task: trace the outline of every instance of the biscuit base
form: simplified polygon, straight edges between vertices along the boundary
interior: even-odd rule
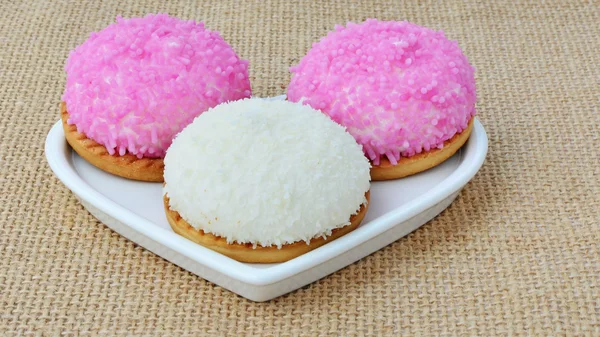
[[[433,149],[429,151],[420,153],[410,157],[401,157],[397,164],[393,165],[386,157],[382,157],[379,165],[372,165],[370,173],[373,181],[379,181],[396,179],[412,175],[432,168],[442,163],[453,155],[465,144],[469,137],[473,128],[473,117],[469,122],[467,128],[460,133],[456,134],[450,139],[444,142],[442,149]]]
[[[178,234],[192,241],[212,250],[220,253],[241,262],[254,263],[275,263],[288,261],[336,239],[356,229],[362,221],[367,211],[370,198],[370,192],[366,193],[367,202],[361,206],[357,214],[351,216],[349,220],[350,224],[344,227],[334,229],[330,235],[324,238],[320,237],[313,238],[309,244],[303,241],[283,245],[280,249],[275,246],[265,247],[258,245],[254,249],[252,244],[227,243],[226,239],[194,228],[187,221],[182,218],[178,212],[171,209],[169,205],[169,198],[165,195],[163,199],[167,219],[173,230]]]
[[[162,158],[139,158],[129,153],[121,156],[117,154],[111,155],[104,146],[89,138],[83,134],[78,132],[76,126],[67,124],[69,116],[67,111],[65,102],[61,102],[60,107],[62,123],[66,140],[76,153],[93,165],[106,172],[129,179],[153,182],[163,182],[164,163]]]

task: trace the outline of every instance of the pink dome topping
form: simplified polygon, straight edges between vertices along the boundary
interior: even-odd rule
[[[347,129],[363,147],[365,154],[377,166],[382,156],[386,156],[392,164],[396,164],[400,156],[407,157],[442,146],[444,142],[466,128],[470,119],[474,116],[476,99],[474,70],[455,41],[448,40],[442,33],[407,22],[383,22],[371,19],[361,24],[348,23],[347,27],[340,26],[316,43],[298,65],[289,69],[293,74],[287,93],[289,101],[302,102],[322,111]]]
[[[177,134],[197,116],[220,103],[250,97],[251,89],[248,74],[248,61],[240,59],[230,45],[217,33],[204,28],[204,24],[193,21],[184,21],[159,13],[142,18],[124,19],[117,16],[117,22],[96,33],[92,33],[89,39],[70,53],[66,63],[67,81],[63,99],[66,103],[70,118],[67,123],[77,125],[78,131],[106,147],[110,154],[124,155],[127,151],[139,157],[163,157],[173,138]]]

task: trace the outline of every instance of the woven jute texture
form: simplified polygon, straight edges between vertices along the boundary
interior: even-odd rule
[[[278,1],[162,1],[120,0],[88,1],[0,1],[0,336],[76,336],[104,335],[159,336],[244,335],[331,335],[354,336],[391,335],[474,336],[511,335],[569,336],[600,336],[600,2],[576,1],[373,2],[369,1],[318,3]],[[94,32],[113,22],[117,14],[128,17],[161,11],[183,18],[205,21],[209,28],[219,30],[242,57],[250,59],[253,90],[259,96],[283,94],[289,80],[288,66],[295,64],[315,41],[339,23],[362,21],[368,17],[411,21],[445,31],[450,38],[457,40],[477,69],[478,112],[490,138],[489,154],[483,168],[445,212],[413,233],[374,254],[300,290],[263,304],[251,302],[212,284],[160,258],[115,233],[92,217],[53,175],[44,158],[44,138],[59,116],[58,104],[65,82],[63,67],[68,52]]]

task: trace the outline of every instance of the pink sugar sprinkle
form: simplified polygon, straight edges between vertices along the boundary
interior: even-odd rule
[[[394,164],[401,156],[408,157],[429,149],[439,148],[444,142],[466,128],[469,120],[476,114],[475,105],[476,99],[474,70],[456,42],[448,40],[441,31],[437,32],[408,22],[386,22],[370,19],[360,24],[348,23],[347,27],[340,26],[316,43],[298,65],[289,69],[293,74],[287,93],[288,99],[295,102],[300,101],[324,112],[347,129],[363,147],[365,153],[377,166],[384,155]],[[332,57],[331,51],[337,51]]]
[[[92,33],[89,39],[70,53],[66,63],[67,81],[63,97],[70,115],[69,124],[75,124],[78,130],[90,138],[105,146],[110,153],[123,155],[126,151],[140,157],[163,157],[174,136],[204,111],[223,102],[250,97],[251,91],[248,73],[248,62],[239,58],[234,51],[217,32],[207,30],[201,22],[179,20],[165,14],[151,15],[142,18],[124,19],[117,16],[117,23],[110,25],[98,33]],[[226,69],[222,74],[215,73],[215,69]]]

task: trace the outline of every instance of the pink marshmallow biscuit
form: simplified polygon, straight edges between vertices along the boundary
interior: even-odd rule
[[[66,89],[63,96],[70,117],[67,123],[76,125],[78,131],[106,147],[109,153],[123,155],[128,152],[139,157],[163,158],[173,138],[198,115],[220,103],[250,97],[251,90],[248,72],[248,61],[240,59],[230,45],[216,32],[205,29],[204,24],[193,21],[184,21],[159,13],[142,18],[124,19],[117,16],[117,22],[96,33],[92,33],[89,39],[70,53],[65,68],[67,74]]]
[[[395,166],[400,157],[409,157],[422,152],[442,147],[444,142],[466,128],[470,119],[474,116],[476,99],[474,70],[456,42],[447,39],[442,31],[438,32],[407,22],[386,22],[370,19],[361,24],[348,23],[347,27],[340,26],[316,43],[298,65],[289,69],[293,74],[287,93],[289,101],[302,102],[322,111],[347,129],[363,147],[365,155],[378,166],[383,155]]]

